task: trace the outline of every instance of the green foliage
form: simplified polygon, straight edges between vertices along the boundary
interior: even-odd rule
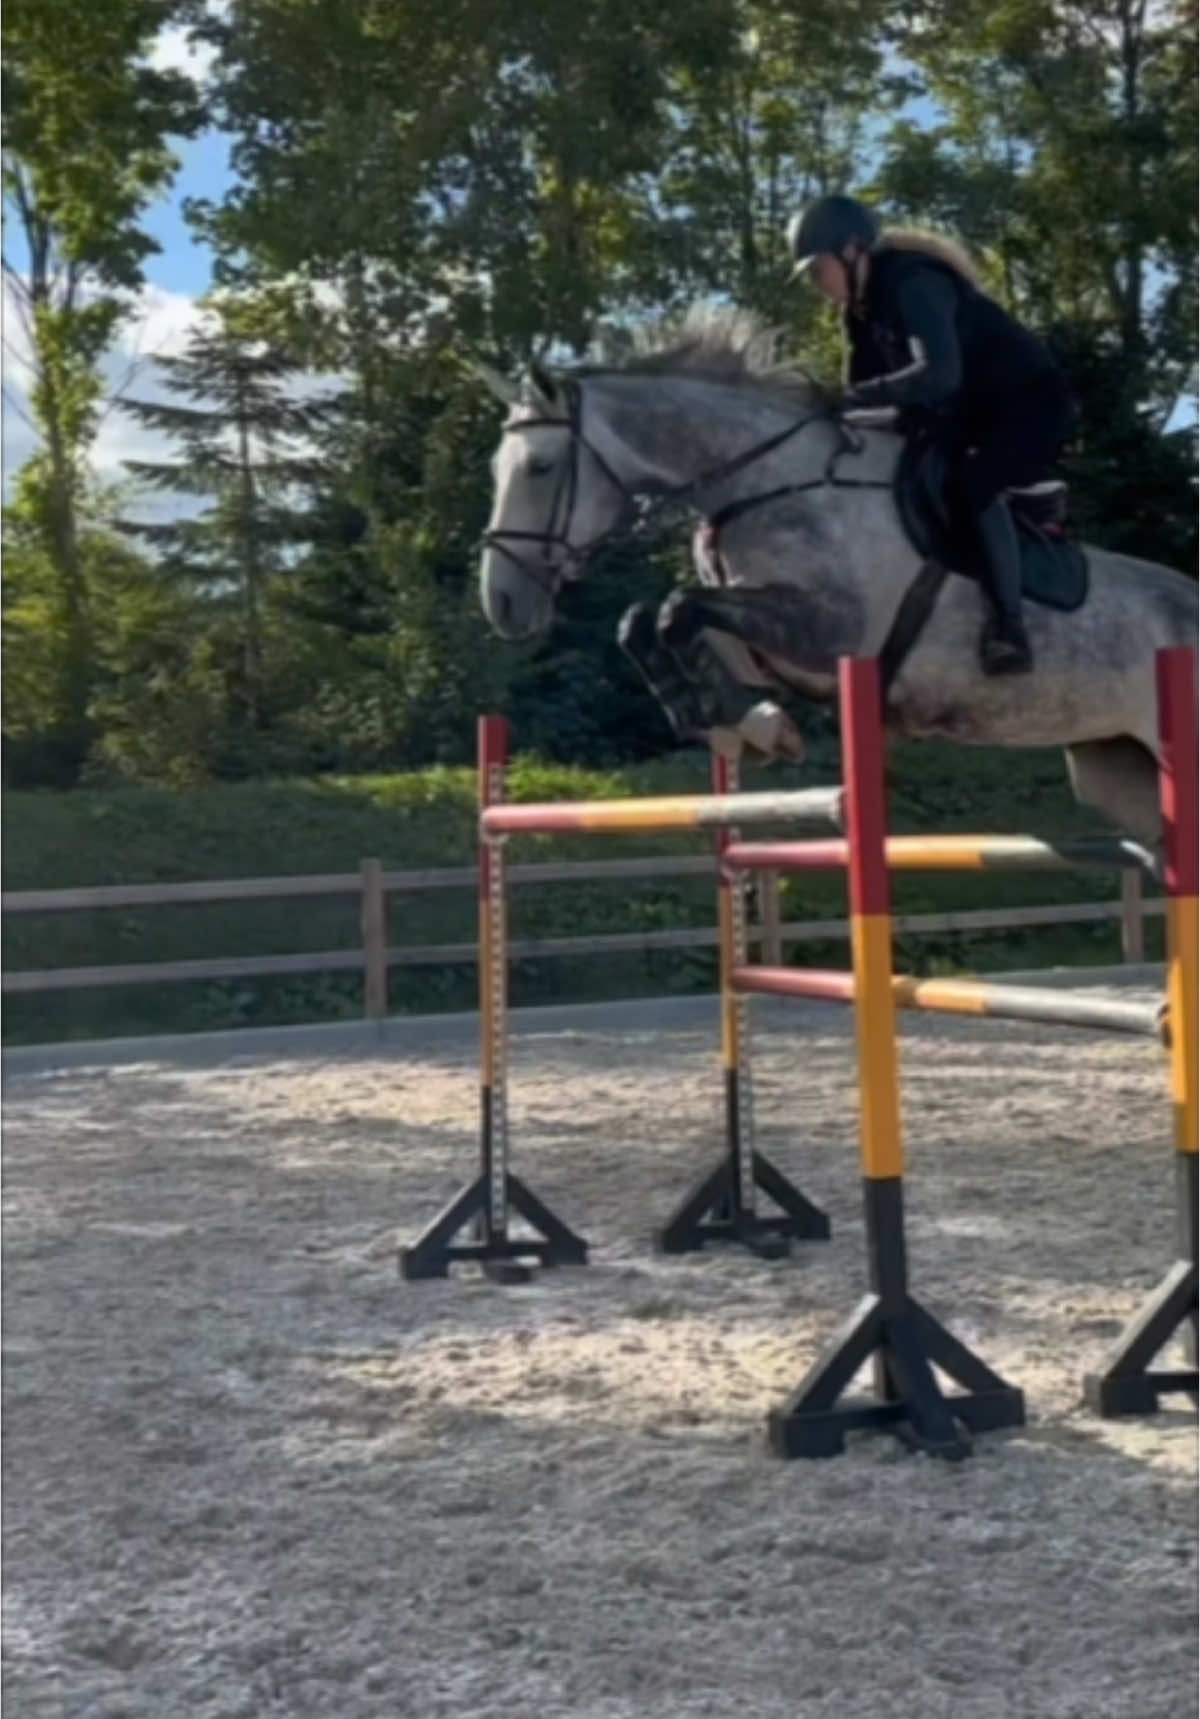
[[[176,683],[178,664],[189,631],[187,606],[153,567],[110,532],[85,523],[77,543],[79,563],[93,605],[89,711],[100,735],[94,759],[115,758],[130,750],[128,774],[159,777],[165,781],[184,781],[198,714],[179,699]],[[37,524],[17,505],[5,511],[5,574],[2,591],[5,674],[2,680],[5,784],[66,786],[78,778],[79,762],[68,684],[71,662],[71,618],[58,575]]]
[[[1154,0],[1153,4],[1106,6],[1083,0],[1017,0],[997,5],[975,0],[929,0],[909,12],[902,43],[943,118],[920,134],[909,123],[890,140],[880,180],[908,211],[942,219],[996,256],[1007,292],[1043,322],[1062,314],[1108,322],[1130,360],[1146,359],[1150,267],[1155,264],[1168,277],[1155,295],[1169,296],[1177,275],[1192,279],[1195,242],[1195,200],[1187,193],[1196,176],[1195,9],[1187,0]]]
[[[21,331],[33,359],[29,406],[43,445],[22,475],[21,502],[25,523],[38,536],[42,555],[41,582],[55,585],[44,612],[57,637],[38,647],[41,669],[56,674],[55,728],[44,737],[67,770],[79,767],[90,736],[89,705],[96,660],[92,630],[95,605],[78,539],[87,488],[85,459],[96,425],[102,390],[96,366],[143,278],[143,260],[156,247],[139,225],[142,212],[170,180],[176,165],[166,139],[197,131],[203,118],[190,80],[149,66],[145,57],[155,35],[180,12],[179,0],[13,0],[4,10],[0,36],[2,50],[4,273]],[[32,614],[27,607],[21,637],[29,637]]]

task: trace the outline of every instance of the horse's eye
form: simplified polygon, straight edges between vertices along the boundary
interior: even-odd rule
[[[528,463],[528,472],[535,477],[542,477],[550,474],[554,468],[554,461],[546,459],[531,459]]]

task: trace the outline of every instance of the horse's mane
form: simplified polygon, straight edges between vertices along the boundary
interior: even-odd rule
[[[759,386],[774,393],[785,391],[811,398],[815,387],[813,380],[798,364],[779,362],[780,331],[765,324],[755,313],[733,307],[702,305],[692,307],[683,317],[669,316],[626,329],[605,331],[598,342],[598,362],[585,364],[572,373],[581,377],[616,374],[666,377],[677,376],[728,384]]]

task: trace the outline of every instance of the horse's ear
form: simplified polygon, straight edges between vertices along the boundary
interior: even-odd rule
[[[554,405],[557,399],[557,385],[552,375],[536,357],[531,361],[529,369],[529,379],[533,389],[543,402],[548,405]]]
[[[471,368],[475,374],[498,400],[510,407],[519,401],[521,393],[519,385],[491,366],[478,361],[472,361]]]

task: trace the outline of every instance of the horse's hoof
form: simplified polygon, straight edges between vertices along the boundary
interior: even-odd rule
[[[737,725],[737,732],[747,744],[768,759],[787,759],[799,762],[805,758],[806,752],[803,737],[793,722],[774,701],[765,698],[749,709]]]

